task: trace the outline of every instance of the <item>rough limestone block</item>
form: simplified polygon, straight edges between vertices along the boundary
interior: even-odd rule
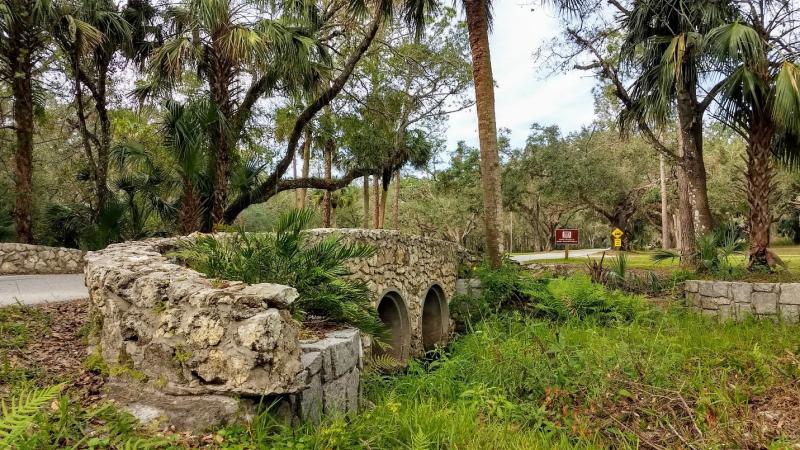
[[[725,305],[720,305],[719,309],[717,313],[717,316],[721,321],[725,321],[736,318],[735,312],[736,313],[734,304],[727,304]]]
[[[749,316],[753,315],[754,311],[751,303],[734,303],[736,319],[742,320]]]
[[[707,310],[716,310],[718,309],[718,305],[715,298],[713,297],[701,296],[700,300],[702,309]],[[702,291],[702,286],[701,289]]]
[[[312,376],[306,388],[299,395],[299,416],[301,420],[308,421],[318,425],[323,412],[323,393],[321,381],[321,376]]]
[[[323,410],[325,414],[338,413],[345,413],[354,411],[358,404],[358,396],[360,380],[360,372],[356,368],[341,377],[323,384]]]
[[[323,358],[321,352],[306,352],[301,357],[301,363],[302,367],[308,371],[311,376],[318,374],[322,368],[322,362]]]
[[[800,305],[790,304],[779,304],[779,314],[781,319],[787,322],[792,323],[796,323],[800,322]]]
[[[732,302],[732,298],[728,297],[717,297],[712,300],[719,306],[725,305],[729,305],[734,302]]]
[[[167,426],[173,426],[177,429],[200,433],[233,423],[240,419],[248,419],[254,412],[253,405],[229,396],[219,395],[168,395],[146,386],[134,383],[112,382],[106,384],[109,398],[114,400],[118,406],[135,417],[144,425],[155,426],[161,429]]]
[[[752,284],[743,282],[735,282],[730,284],[730,290],[732,299],[736,303],[750,303],[750,296],[752,292]]]
[[[684,288],[685,292],[690,293],[697,293],[699,289],[699,284],[697,280],[688,280],[684,282]]]
[[[706,281],[699,281],[699,292],[701,296],[708,297],[728,297],[730,284],[726,282]]]
[[[331,358],[333,369],[333,376],[338,377],[342,376],[351,369],[359,364],[361,342],[360,344],[360,336],[358,330],[345,330],[332,333],[332,335],[339,340],[331,346]]]
[[[780,284],[776,283],[752,283],[753,291],[758,292],[779,292],[780,288]]]
[[[751,301],[754,313],[760,315],[773,315],[777,313],[778,294],[774,292],[769,292],[757,291],[752,293],[751,297]]]
[[[800,305],[800,283],[786,283],[780,285],[780,303],[790,305]]]
[[[334,371],[331,356],[331,344],[337,340],[333,338],[326,338],[315,342],[305,343],[302,344],[301,348],[304,353],[313,352],[321,353],[322,359],[322,368],[321,372],[324,380],[326,382],[334,378]]]

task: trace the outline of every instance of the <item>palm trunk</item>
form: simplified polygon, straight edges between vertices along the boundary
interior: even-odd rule
[[[230,168],[231,154],[235,145],[235,141],[229,134],[227,127],[219,122],[210,133],[212,155],[210,162],[212,166],[213,186],[212,195],[211,226],[225,222],[224,214],[227,204],[227,183],[230,176]],[[210,72],[209,83],[212,99],[221,116],[228,118],[233,117],[230,91],[231,81],[229,77],[230,70],[225,59],[218,55],[222,52],[217,52],[217,57],[211,56],[213,68]]]
[[[393,209],[392,213],[393,225],[395,229],[399,230],[399,205],[400,201],[401,179],[401,173],[399,168],[396,173],[395,182],[395,189],[393,203]]]
[[[373,175],[373,195],[374,199],[373,218],[373,227],[376,229],[380,229],[380,205],[381,201],[380,190],[380,177],[377,175]]]
[[[690,198],[690,188],[689,177],[685,168],[681,163],[684,159],[683,133],[679,131],[677,135],[678,139],[678,152],[680,160],[676,167],[679,205],[678,210],[680,233],[681,266],[691,270],[697,267],[697,260],[693,210]]]
[[[769,207],[769,199],[772,192],[773,173],[770,158],[771,153],[770,146],[773,133],[773,128],[769,119],[758,120],[751,128],[747,150],[748,166],[746,174],[747,188],[747,196],[749,208],[750,248],[748,269],[768,266],[767,257],[770,235],[771,215]]]
[[[365,175],[363,178],[363,187],[362,191],[363,205],[363,222],[362,227],[365,229],[370,229],[370,204],[369,181],[369,175]]]
[[[483,195],[486,247],[490,262],[493,267],[499,267],[502,263],[501,219],[502,215],[499,163],[495,114],[494,88],[488,35],[489,29],[487,10],[489,6],[486,0],[464,0],[464,6],[466,14],[470,46],[472,57],[476,104],[479,130],[479,142],[481,161],[481,178]]]
[[[300,189],[294,189],[295,203],[295,208],[298,209],[302,208],[302,201],[300,193]],[[292,176],[294,179],[298,179],[297,165],[297,161],[295,157],[292,161]]]
[[[667,200],[666,166],[664,155],[661,153],[659,162],[660,184],[661,208],[662,247],[664,249],[672,248],[670,236],[670,219]]]
[[[302,149],[302,157],[303,161],[302,172],[302,178],[307,179],[310,173],[310,158],[312,139],[312,132],[308,127],[304,133],[304,141]],[[301,200],[300,205],[301,208],[308,208],[307,193],[307,189],[302,187],[299,191],[299,195]]]
[[[379,226],[380,230],[385,228],[385,224],[386,206],[388,202],[388,193],[392,176],[392,172],[388,170],[384,170],[381,176],[381,198],[380,203]]]
[[[33,66],[30,53],[25,52],[20,49],[14,57],[15,61],[14,76],[11,83],[14,100],[14,114],[16,138],[16,147],[14,171],[15,177],[16,194],[14,215],[17,241],[21,243],[34,243],[32,224],[33,196],[32,167],[33,137],[33,87],[32,76]]]
[[[333,143],[332,139],[328,139],[325,144],[324,150],[324,176],[326,181],[329,182],[332,176],[332,163]],[[331,228],[331,193],[329,190],[325,190],[323,194],[323,228]]]
[[[696,82],[687,78],[686,82],[678,85],[677,104],[679,132],[683,141],[683,164],[689,187],[690,202],[694,211],[694,227],[696,232],[702,234],[710,232],[713,228],[713,221],[710,210],[707,189],[707,178],[703,156],[703,144],[702,113],[698,111],[698,104],[695,92]],[[688,85],[686,89],[681,88]]]
[[[184,179],[183,184],[183,196],[181,204],[179,223],[179,230],[181,234],[185,235],[199,230],[201,225],[201,212],[200,199],[195,187],[190,181]]]
[[[96,183],[97,197],[97,206],[99,211],[103,211],[106,207],[109,198],[108,179],[108,171],[112,137],[111,122],[107,109],[107,104],[106,93],[108,73],[108,65],[112,62],[103,60],[98,70],[97,93],[94,99],[100,125],[100,142],[97,151],[97,179]]]

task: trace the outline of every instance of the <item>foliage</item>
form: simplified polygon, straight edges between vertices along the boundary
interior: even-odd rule
[[[55,385],[44,389],[38,389],[20,393],[16,399],[12,398],[8,404],[4,401],[0,401],[0,443],[0,447],[7,448],[14,447],[20,443],[24,435],[33,424],[41,408],[57,396],[63,389],[64,385]]]
[[[642,298],[625,294],[592,282],[591,278],[585,275],[574,275],[567,278],[536,278],[513,264],[507,263],[498,269],[492,269],[483,265],[477,271],[477,275],[481,282],[481,295],[477,297],[458,297],[453,300],[451,308],[461,321],[472,322],[503,312],[510,311],[555,321],[564,321],[574,318],[589,320],[607,324],[631,321],[646,309]]]
[[[798,375],[795,351],[800,342],[797,326],[754,321],[727,326],[692,313],[672,310],[639,320],[607,326],[591,321],[570,320],[558,323],[517,315],[496,316],[475,326],[474,332],[458,339],[449,350],[426,362],[412,362],[405,374],[390,376],[374,374],[365,381],[365,396],[375,406],[354,417],[327,417],[321,424],[296,427],[261,421],[250,427],[234,427],[224,431],[228,448],[246,448],[255,442],[267,448],[412,448],[413,444],[428,443],[427,448],[641,448],[644,438],[661,448],[679,448],[687,442],[694,448],[739,447],[779,447],[796,437],[796,430],[773,428],[763,433],[745,431],[761,429],[754,417],[757,401],[780,400],[770,395]],[[786,395],[797,395],[795,386]]]
[[[301,316],[311,315],[322,316],[334,321],[352,325],[371,335],[381,335],[383,326],[370,303],[369,291],[365,283],[345,278],[351,273],[345,264],[349,259],[370,257],[375,249],[363,244],[345,242],[342,236],[332,235],[312,243],[303,231],[313,218],[312,210],[295,210],[282,214],[273,233],[246,233],[242,231],[226,236],[207,235],[198,237],[194,242],[175,252],[176,256],[186,261],[189,266],[211,277],[255,283],[276,283],[291,286],[297,289],[300,296],[291,306]]]
[[[737,268],[731,264],[731,257],[736,254],[741,254],[747,247],[747,241],[743,238],[739,229],[734,224],[722,225],[711,232],[698,237],[696,247],[696,257],[700,264],[698,271],[702,273],[709,273],[722,275],[727,274],[732,274]],[[658,262],[674,259],[681,259],[680,255],[676,252],[668,250],[662,250],[655,253],[652,257],[653,261]]]

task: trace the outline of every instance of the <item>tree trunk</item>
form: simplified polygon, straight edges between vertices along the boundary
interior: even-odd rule
[[[392,174],[391,170],[384,170],[381,176],[381,197],[380,204],[379,225],[378,229],[385,229],[385,224],[386,206],[388,202],[388,193],[390,185]]]
[[[363,222],[362,226],[365,230],[370,228],[370,213],[371,215],[370,206],[369,179],[368,174],[363,177],[363,187],[362,191],[363,205]]]
[[[32,173],[33,131],[34,124],[33,115],[33,83],[32,79],[33,65],[30,53],[21,48],[16,50],[12,56],[14,76],[11,83],[14,102],[14,116],[16,137],[15,170],[15,178],[16,194],[14,215],[17,241],[21,243],[33,244],[34,240],[32,225],[33,195]]]
[[[96,183],[97,197],[97,205],[98,211],[102,212],[106,207],[109,198],[108,179],[108,171],[112,137],[111,121],[108,115],[106,93],[107,88],[108,70],[111,61],[109,59],[99,62],[97,85],[97,94],[94,98],[95,106],[100,124],[100,142],[97,151],[97,179]]]
[[[502,263],[501,219],[502,215],[502,204],[495,110],[494,88],[488,34],[489,30],[488,13],[489,5],[486,0],[465,0],[464,2],[473,66],[473,73],[479,132],[479,142],[481,161],[481,176],[483,196],[486,243],[486,249],[492,267],[499,267]]]
[[[182,235],[186,235],[201,229],[201,211],[200,198],[194,185],[188,180],[184,178],[183,185],[183,197],[181,203],[179,222],[179,231]]]
[[[304,136],[304,141],[302,149],[302,157],[303,161],[302,172],[302,177],[305,179],[309,177],[310,171],[310,159],[312,140],[312,133],[309,127],[305,129]],[[300,202],[301,208],[308,208],[307,193],[307,189],[302,187],[299,191]]]
[[[663,154],[660,154],[659,168],[660,170],[660,184],[661,206],[661,217],[662,239],[662,249],[668,249],[672,248],[670,236],[670,219],[667,198],[666,167],[665,159]]]
[[[235,142],[230,133],[225,123],[217,123],[210,132],[211,148],[211,172],[213,179],[212,196],[211,223],[212,227],[225,221],[224,215],[227,204],[227,183],[230,176],[230,168],[231,154],[235,146]],[[211,50],[214,54],[210,58],[213,66],[209,72],[209,84],[212,100],[221,116],[227,118],[233,117],[232,106],[232,101],[229,88],[231,84],[230,75],[231,71],[225,58],[219,56],[222,52]]]
[[[694,211],[693,217],[695,231],[700,234],[709,233],[713,228],[713,222],[710,210],[707,189],[707,178],[703,156],[703,126],[702,121],[703,113],[700,111],[695,92],[696,86],[696,80],[687,76],[684,82],[678,84],[677,104],[679,132],[683,143],[683,153],[682,160],[689,187],[690,202]]]
[[[676,166],[679,206],[678,210],[680,231],[681,266],[691,270],[697,267],[697,260],[693,210],[691,201],[689,177],[683,164],[679,162]],[[678,154],[681,161],[684,160],[684,148],[683,133],[679,131],[677,136],[678,138]]]
[[[750,248],[748,268],[768,267],[767,255],[770,238],[771,213],[769,207],[769,202],[772,191],[773,176],[770,158],[771,154],[770,145],[774,130],[770,120],[765,118],[760,120],[756,119],[751,127],[747,149],[748,165],[746,174],[747,188],[747,197],[749,208]]]
[[[373,195],[374,199],[373,218],[373,227],[376,229],[380,229],[380,214],[381,204],[380,187],[380,179],[379,175],[373,175]]]
[[[392,214],[394,230],[395,229],[399,230],[399,205],[400,201],[401,179],[401,173],[399,168],[396,172],[395,181],[395,189],[393,203],[393,209]]]
[[[326,181],[330,181],[332,176],[332,156],[334,143],[332,139],[328,139],[325,143],[324,150],[324,176]],[[323,228],[331,228],[331,193],[329,190],[325,190],[323,194],[323,200],[322,204],[323,208]]]

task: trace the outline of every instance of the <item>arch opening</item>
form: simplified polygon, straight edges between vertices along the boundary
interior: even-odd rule
[[[386,354],[390,355],[399,361],[405,361],[408,356],[410,337],[410,331],[408,321],[408,314],[405,304],[400,295],[394,292],[387,292],[380,301],[377,308],[379,317],[387,328],[389,337],[388,341],[384,347],[376,346],[373,351],[375,355],[381,355]]]
[[[431,350],[437,345],[443,343],[448,334],[449,328],[449,309],[443,292],[439,286],[433,285],[428,291],[423,302],[421,330],[423,347],[425,351]]]

